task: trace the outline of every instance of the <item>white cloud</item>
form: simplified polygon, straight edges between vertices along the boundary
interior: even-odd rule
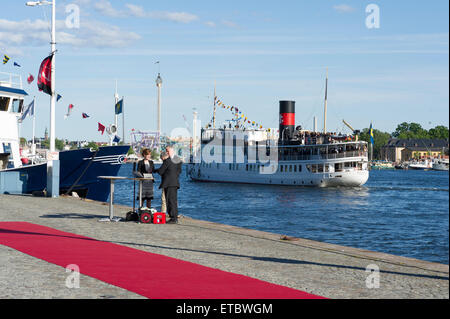
[[[229,20],[222,20],[222,24],[230,28],[238,28],[239,26],[235,23]]]
[[[351,5],[343,4],[339,4],[341,5],[336,5],[332,7],[338,12],[343,13],[348,13],[356,11],[354,10],[356,9],[350,6]]]
[[[108,47],[125,47],[132,42],[141,38],[137,33],[121,30],[119,27],[95,21],[84,20],[79,29],[68,29],[64,20],[57,20],[56,25],[57,32],[56,37],[57,43],[61,45],[68,45],[76,47],[93,47],[97,48]],[[11,50],[19,51],[17,47],[24,46],[37,46],[48,45],[50,38],[49,24],[42,20],[38,19],[34,21],[29,20],[15,21],[0,19],[0,37],[2,47],[8,48],[8,53]]]
[[[145,18],[147,15],[144,8],[140,6],[132,4],[128,4],[124,5],[128,8],[130,14],[135,17],[141,18]]]
[[[146,18],[162,20],[186,24],[198,20],[198,16],[191,13],[186,12],[182,12],[154,11],[147,11],[141,6],[129,3],[125,3],[126,10],[121,10],[115,9],[109,1],[105,0],[99,0],[94,4],[94,8],[101,14],[110,17],[129,17]]]
[[[94,4],[94,8],[102,14],[109,17],[118,17],[122,15],[121,11],[114,9],[109,1],[105,0],[100,0]]]
[[[207,25],[209,27],[216,27],[216,23],[215,23],[211,21],[207,21],[206,23],[205,21],[205,25]]]
[[[184,12],[154,12],[150,14],[152,17],[164,20],[166,20],[174,22],[185,23],[189,23],[198,20],[198,18],[196,15]]]

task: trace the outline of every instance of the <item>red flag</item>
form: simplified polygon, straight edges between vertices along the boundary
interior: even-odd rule
[[[39,71],[37,84],[38,86],[39,91],[42,91],[50,95],[52,94],[51,75],[52,62],[52,58],[53,56],[51,55],[44,59],[41,64]]]
[[[105,130],[105,126],[103,125],[99,122],[98,123],[98,131],[101,131],[102,133],[103,136]]]
[[[74,104],[70,104],[68,107],[68,111],[66,115],[63,117],[66,119],[69,117],[72,110],[74,106],[72,105]]]
[[[31,84],[34,80],[33,74],[32,76],[31,73],[27,79],[28,84]]]

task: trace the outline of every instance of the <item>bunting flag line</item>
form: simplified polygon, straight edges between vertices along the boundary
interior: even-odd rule
[[[73,104],[70,104],[68,107],[68,111],[67,113],[64,117],[64,119],[67,119],[70,115],[71,112],[74,107]]]
[[[53,55],[50,55],[42,61],[40,66],[39,71],[37,78],[37,84],[39,91],[42,91],[50,96],[52,93],[51,70],[52,66]],[[34,115],[35,107],[34,99],[28,106],[24,107],[21,115],[18,119],[18,122],[21,123],[28,117]],[[123,114],[123,98],[115,104],[115,114]],[[67,112],[64,116],[64,119],[67,119],[71,114],[74,107],[74,104],[69,104]],[[35,78],[30,72],[27,78],[28,85],[30,85],[34,82]],[[12,58],[6,54],[3,54],[3,65],[7,64]],[[106,127],[98,121],[98,131],[104,134]],[[82,119],[90,118],[89,114],[82,112]],[[21,68],[22,66],[17,62],[13,60],[13,66]],[[116,135],[113,141],[118,143],[121,139]],[[57,101],[58,103],[63,96],[61,94],[57,94]],[[159,65],[159,60],[155,63]]]
[[[254,127],[258,129],[263,129],[263,126],[257,122],[253,121],[249,119],[238,108],[234,106],[229,106],[224,103],[216,96],[214,99],[216,103],[224,109],[231,110],[229,111],[233,112],[236,117],[233,121],[240,120],[238,119],[243,119],[243,120],[245,124],[249,124]]]
[[[98,131],[102,132],[102,136],[103,135],[106,128],[106,127],[99,122],[98,123]]]
[[[34,80],[33,74],[32,76],[30,73],[27,79],[28,84],[31,84]]]

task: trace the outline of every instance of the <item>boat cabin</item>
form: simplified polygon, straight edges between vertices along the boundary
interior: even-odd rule
[[[7,73],[0,73],[0,170],[11,168],[21,167],[19,143],[18,120],[22,113],[24,105],[24,99],[28,94],[23,90],[22,85],[21,77],[19,76]]]

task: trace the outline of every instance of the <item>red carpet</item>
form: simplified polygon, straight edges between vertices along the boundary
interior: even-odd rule
[[[305,292],[266,282],[245,276],[219,270],[161,255],[150,253],[124,246],[77,235],[38,225],[24,222],[0,222],[0,244],[5,245],[32,256],[63,267],[73,263],[80,267],[80,273],[153,299],[277,299],[322,298]]]

